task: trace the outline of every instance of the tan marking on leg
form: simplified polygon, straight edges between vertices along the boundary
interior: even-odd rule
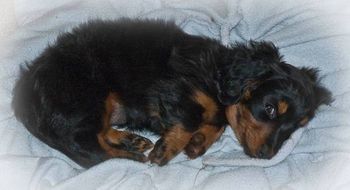
[[[124,107],[122,102],[118,94],[114,93],[110,93],[107,99],[108,101],[105,103],[109,104],[107,105],[113,108],[110,118],[109,124],[122,124],[126,122],[126,116]]]
[[[150,161],[157,164],[161,166],[164,165],[179,153],[183,150],[190,140],[192,133],[186,131],[182,125],[183,124],[176,124],[159,139],[155,145],[153,150],[150,152],[149,157]]]
[[[119,131],[115,129],[111,128],[104,134],[104,138],[108,143],[113,144],[120,144],[122,139],[126,138],[130,133],[123,131]]]
[[[131,151],[143,152],[153,147],[153,143],[148,139],[144,137],[125,131],[119,131],[115,129],[111,128],[109,129],[104,138],[107,143],[115,148]]]
[[[128,151],[121,149],[114,148],[113,146],[109,145],[106,141],[102,136],[98,135],[98,141],[102,148],[109,157],[110,158],[125,158],[141,162],[147,162],[148,160],[148,159],[145,155],[140,152],[134,151]]]
[[[164,139],[165,143],[169,145],[172,149],[177,151],[178,154],[184,147],[185,147],[192,135],[193,134],[187,131],[186,131],[182,125],[179,124],[174,126],[165,134]]]
[[[114,110],[114,106],[118,100],[116,94],[110,93],[106,99],[105,104],[105,111],[103,115],[103,120],[102,122],[103,126],[101,130],[97,135],[98,139],[98,143],[99,143],[101,147],[110,158],[118,157],[119,158],[126,158],[142,162],[144,162],[148,160],[146,156],[142,154],[143,151],[152,147],[152,143],[147,139],[137,135],[124,131],[119,131],[111,128],[110,121],[112,113]],[[116,148],[116,146],[120,146],[122,148]]]
[[[193,159],[204,154],[213,143],[221,136],[224,131],[224,127],[219,128],[215,126],[206,124],[203,124],[199,129],[199,130],[194,133],[190,141],[187,146],[186,145],[185,151],[189,158]]]
[[[110,129],[110,121],[111,115],[114,109],[114,106],[117,101],[117,97],[114,93],[110,93],[107,97],[105,101],[105,111],[103,114],[103,125],[101,131],[97,134],[99,143],[103,149],[107,151],[108,152],[112,147],[109,146],[107,142],[106,144],[106,135],[107,133]]]
[[[218,106],[216,102],[210,97],[201,91],[197,90],[194,93],[194,100],[204,108],[205,110],[202,116],[205,123],[206,122],[210,122],[215,116],[218,110]]]
[[[278,114],[281,115],[285,113],[286,113],[287,110],[289,105],[287,105],[289,104],[285,101],[282,100],[278,102]]]

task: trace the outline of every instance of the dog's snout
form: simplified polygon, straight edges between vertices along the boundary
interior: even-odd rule
[[[272,158],[272,157],[274,154],[274,152],[268,145],[264,144],[256,154],[256,157],[259,158],[264,159],[268,159]]]

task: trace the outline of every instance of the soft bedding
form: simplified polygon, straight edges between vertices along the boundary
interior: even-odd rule
[[[321,1],[247,0],[113,0],[86,1],[74,0],[48,1],[44,0],[17,0],[13,2],[16,28],[13,33],[7,35],[0,44],[0,189],[60,189],[175,189],[342,189],[350,189],[350,121],[349,117],[350,93],[349,71],[350,67],[350,2],[346,0]],[[12,95],[11,90],[18,75],[19,67],[26,60],[30,60],[37,56],[47,44],[53,42],[56,36],[89,19],[116,19],[121,17],[144,18],[156,18],[173,20],[188,33],[208,36],[219,40],[228,46],[233,41],[262,40],[270,40],[279,46],[285,60],[293,65],[316,67],[320,68],[323,84],[333,92],[335,100],[331,106],[321,106],[315,119],[310,122],[308,126],[295,132],[275,157],[270,160],[262,160],[249,158],[244,154],[231,129],[227,128],[223,136],[200,158],[190,161],[182,153],[164,167],[120,159],[112,159],[87,170],[80,167],[64,155],[44,144],[28,133],[21,123],[14,118],[10,105]],[[155,141],[157,137],[144,134]]]

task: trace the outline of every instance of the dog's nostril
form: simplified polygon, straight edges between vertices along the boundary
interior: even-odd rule
[[[264,154],[261,150],[257,153],[257,157],[260,158],[264,158]]]
[[[267,145],[263,145],[259,151],[258,150],[257,157],[260,158],[265,159],[269,159],[271,156],[269,147]]]

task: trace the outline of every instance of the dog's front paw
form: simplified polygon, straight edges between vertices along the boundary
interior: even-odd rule
[[[153,147],[153,143],[148,139],[144,137],[134,134],[132,134],[130,133],[120,140],[120,144],[117,145],[119,149],[120,148],[128,151],[139,152],[144,152],[147,150],[152,148]]]
[[[185,148],[185,153],[190,159],[194,159],[202,155],[206,152],[207,148],[205,144],[206,138],[202,133],[195,133],[192,137],[190,141],[186,147]]]
[[[163,139],[159,139],[156,143],[153,149],[150,153],[148,157],[152,164],[153,163],[157,164],[160,166],[162,166],[168,163],[176,154],[172,153],[171,149],[170,151]]]

